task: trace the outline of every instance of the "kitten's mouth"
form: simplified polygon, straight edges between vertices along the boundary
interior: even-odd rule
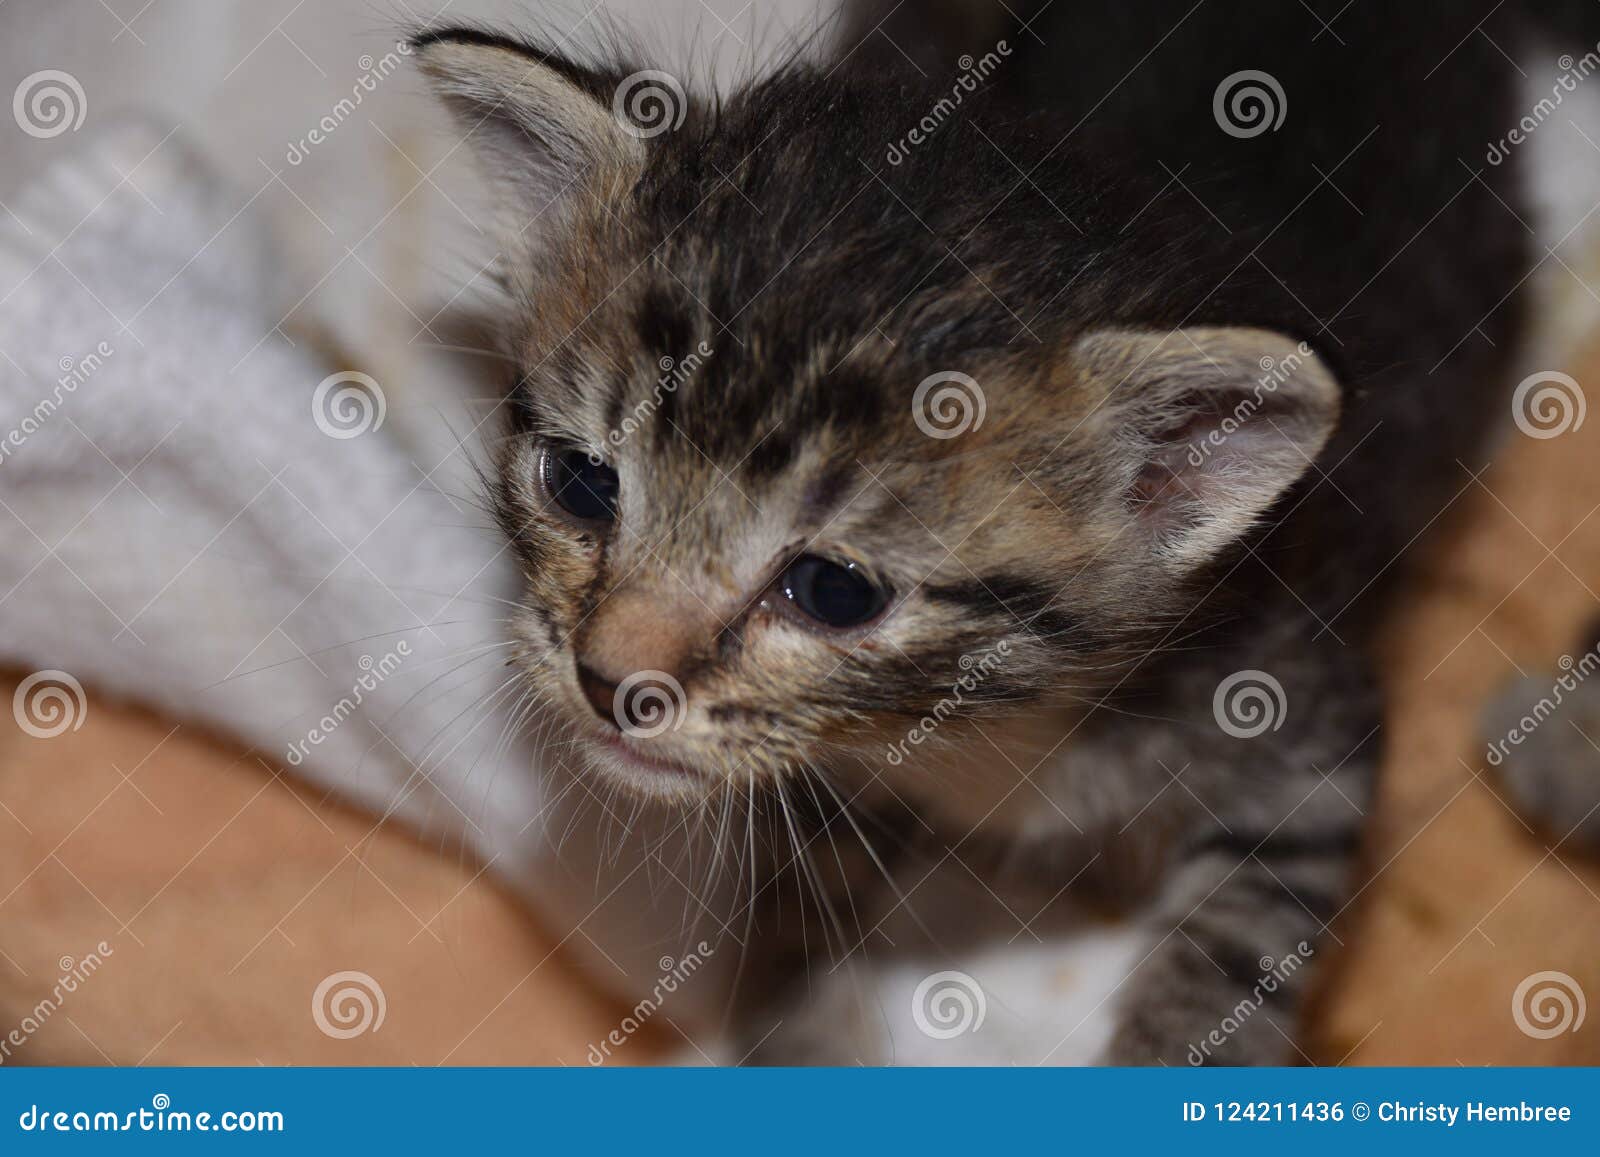
[[[643,784],[647,790],[663,790],[675,793],[692,784],[706,782],[707,776],[703,771],[650,750],[641,742],[614,733],[596,738],[594,745],[603,762],[622,773],[631,781]]]

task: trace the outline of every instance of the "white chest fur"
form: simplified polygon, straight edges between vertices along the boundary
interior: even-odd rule
[[[1017,889],[997,893],[974,877],[953,855],[927,875],[901,882],[906,901],[891,909],[846,963],[830,971],[818,965],[803,1003],[784,1011],[766,1046],[770,1055],[801,1063],[942,1066],[1016,1064],[1083,1065],[1101,1063],[1130,979],[1160,938],[1137,923],[1109,923],[1074,906]]]

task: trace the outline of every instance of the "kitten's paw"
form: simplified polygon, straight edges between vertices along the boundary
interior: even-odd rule
[[[1566,660],[1558,673],[1519,679],[1493,700],[1483,713],[1483,731],[1487,758],[1506,797],[1518,812],[1564,848],[1600,849],[1600,717],[1600,677],[1588,682],[1590,666],[1599,667],[1590,650],[1579,661]]]
[[[1165,1009],[1144,1009],[1117,1028],[1104,1060],[1107,1065],[1145,1067],[1158,1065],[1171,1067],[1232,1066],[1280,1066],[1300,1064],[1304,1058],[1290,1039],[1296,1025],[1277,1023],[1266,1010],[1258,1010],[1252,1019],[1259,1018],[1253,1026],[1244,1019],[1233,1023],[1226,1014],[1220,1020],[1211,1012],[1176,1006]]]

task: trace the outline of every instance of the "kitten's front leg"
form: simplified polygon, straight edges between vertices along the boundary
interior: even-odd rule
[[[1359,840],[1361,816],[1352,808],[1343,822],[1322,821],[1316,829],[1264,832],[1220,830],[1195,845],[1191,859],[1175,873],[1159,899],[1153,929],[1163,938],[1133,975],[1121,1000],[1121,1021],[1106,1059],[1111,1064],[1221,1065],[1296,1064],[1306,1057],[1295,1042],[1308,982],[1330,939],[1327,927],[1348,899],[1352,864]]]
[[[1231,715],[1238,708],[1220,690],[1238,682],[1227,655],[1183,673],[1167,700],[1177,708],[1158,726],[1129,727],[1113,717],[1093,723],[1055,785],[1068,814],[1092,818],[1107,863],[1118,865],[1098,880],[1154,939],[1115,997],[1117,1024],[1104,1062],[1115,1064],[1282,1064],[1304,1059],[1295,1041],[1309,983],[1335,942],[1327,929],[1350,900],[1361,838],[1371,807],[1382,715],[1379,694],[1358,657],[1334,649],[1316,653],[1261,652],[1256,681],[1277,691],[1272,713],[1246,720]],[[1142,875],[1122,865],[1147,866]]]

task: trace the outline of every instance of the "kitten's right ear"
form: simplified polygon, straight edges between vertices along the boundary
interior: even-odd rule
[[[585,187],[614,188],[616,180],[635,177],[644,159],[644,142],[613,114],[612,104],[623,80],[524,43],[468,28],[446,28],[418,35],[409,42],[434,88],[448,106],[518,230],[554,204]]]
[[[1101,494],[1111,500],[1111,516],[1102,524],[1122,546],[1143,542],[1160,566],[1176,575],[1190,572],[1242,537],[1313,464],[1337,427],[1342,393],[1332,372],[1310,347],[1278,332],[1248,327],[1200,326],[1169,331],[1112,329],[1088,333],[1073,344],[1074,368],[1093,409],[1073,422],[1072,437],[1087,445],[1105,473]]]

